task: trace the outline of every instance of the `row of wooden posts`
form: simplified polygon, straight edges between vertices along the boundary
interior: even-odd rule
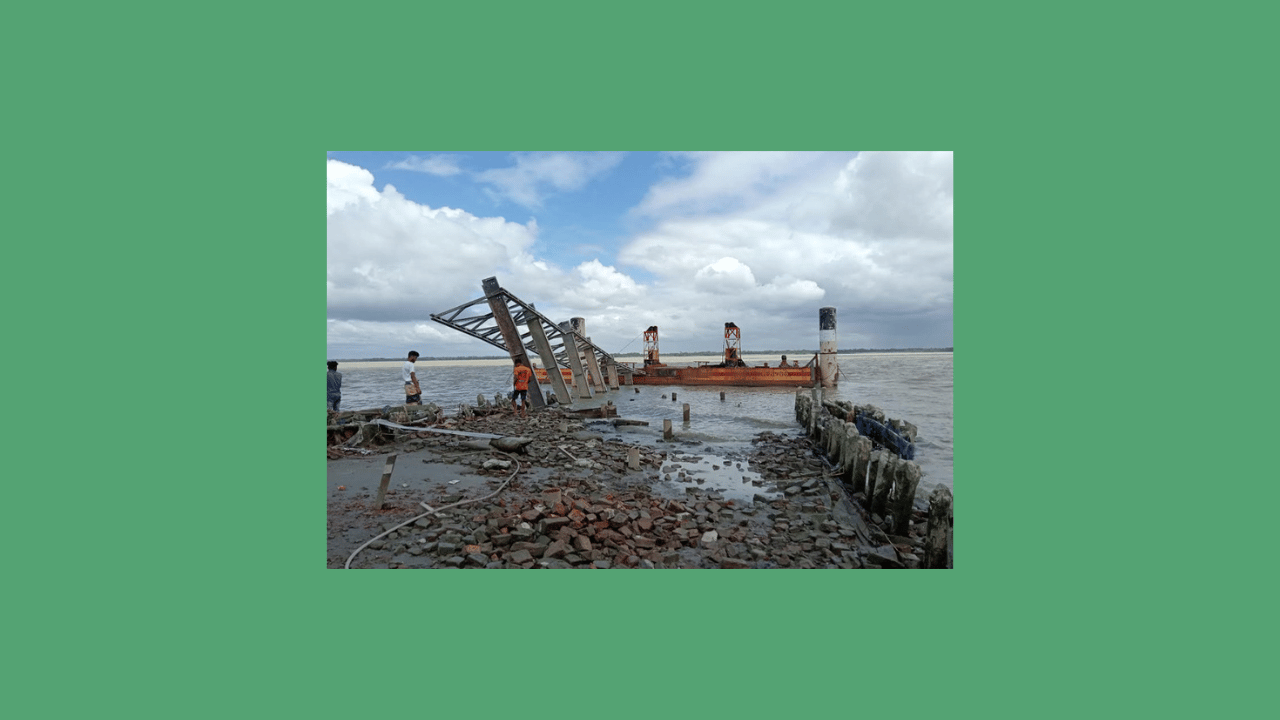
[[[855,493],[864,493],[864,507],[870,514],[891,517],[890,533],[907,536],[917,487],[922,475],[919,465],[913,461],[903,459],[888,449],[873,450],[874,442],[859,432],[854,421],[855,407],[851,403],[823,401],[819,387],[810,392],[797,391],[795,404],[796,418],[812,439],[820,444],[829,460],[837,465],[840,480]],[[950,567],[950,552],[952,520],[952,496],[948,487],[939,484],[930,495],[926,537],[926,554],[921,566],[927,568]]]

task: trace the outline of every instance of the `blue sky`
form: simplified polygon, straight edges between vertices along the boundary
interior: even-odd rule
[[[592,340],[611,352],[636,351],[643,328],[659,325],[663,351],[719,350],[725,321],[742,327],[742,349],[816,349],[818,307],[836,306],[840,348],[946,347],[952,342],[952,153],[760,152],[328,152],[327,228],[328,350],[330,358],[399,357],[412,348],[426,355],[493,355],[497,349],[431,321],[429,315],[481,297],[480,280],[495,275],[504,287],[557,321],[584,316]]]

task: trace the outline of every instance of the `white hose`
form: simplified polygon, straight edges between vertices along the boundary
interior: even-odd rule
[[[353,551],[347,560],[344,569],[350,569],[351,562],[355,555],[373,542],[397,530],[418,520],[445,510],[491,498],[503,490],[514,478],[521,468],[519,461],[507,453],[494,450],[499,454],[510,458],[515,464],[515,470],[494,492],[486,496],[469,500],[464,500],[439,508],[432,509],[403,522],[370,539]]]

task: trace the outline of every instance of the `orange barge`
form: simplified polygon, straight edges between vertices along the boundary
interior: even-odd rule
[[[646,347],[644,365],[633,373],[633,384],[662,385],[715,385],[748,387],[763,386],[780,386],[791,387],[812,385],[815,379],[812,363],[801,367],[797,361],[787,365],[785,355],[778,367],[769,367],[767,363],[757,366],[749,366],[741,359],[740,344],[740,328],[730,322],[725,324],[725,344],[722,361],[716,364],[700,363],[693,366],[673,367],[660,363],[657,326],[651,326],[644,334]]]
[[[691,366],[668,366],[660,361],[657,326],[651,326],[644,334],[645,354],[642,366],[633,366],[632,383],[638,385],[699,385],[749,387],[786,387],[811,386],[818,380],[814,361],[802,366],[797,361],[787,365],[785,355],[780,366],[770,367],[767,363],[757,366],[749,366],[740,358],[740,330],[734,323],[726,323],[724,357],[720,363],[701,363]],[[542,383],[549,379],[544,368],[535,368],[536,378]],[[561,368],[561,372],[567,384],[573,383],[571,370]]]

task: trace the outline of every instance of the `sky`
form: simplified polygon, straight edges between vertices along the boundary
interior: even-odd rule
[[[431,320],[430,316],[483,297],[482,279],[495,276],[502,287],[556,322],[582,316],[593,343],[610,353],[640,352],[643,330],[658,325],[661,352],[721,351],[726,321],[739,326],[743,354],[766,350],[818,350],[819,308],[835,307],[839,349],[953,347],[953,155],[949,152],[328,152],[327,158],[327,347],[329,359],[401,358],[414,349],[424,356],[502,356],[498,348]]]

